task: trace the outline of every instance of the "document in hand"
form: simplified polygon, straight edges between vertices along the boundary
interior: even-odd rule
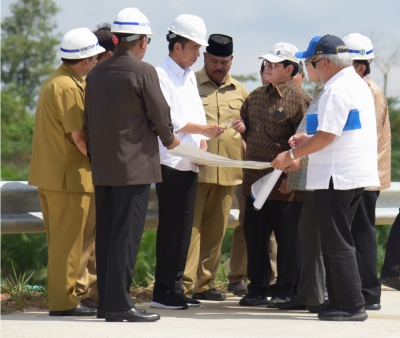
[[[238,160],[234,160],[221,156],[210,153],[206,151],[185,143],[181,143],[181,144],[168,152],[172,155],[178,156],[186,159],[193,163],[205,165],[210,166],[219,166],[240,168],[253,169],[264,169],[272,167],[269,162],[243,161]]]
[[[254,202],[253,205],[255,210],[260,210],[264,204],[276,183],[280,176],[282,172],[281,170],[276,170],[275,170],[268,174],[264,176],[254,183],[251,187],[251,196]]]

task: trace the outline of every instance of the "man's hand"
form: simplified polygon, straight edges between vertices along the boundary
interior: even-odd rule
[[[313,136],[308,135],[305,133],[300,133],[292,136],[288,141],[292,149],[299,146],[303,144],[309,139]]]
[[[214,138],[219,136],[222,135],[227,128],[222,126],[216,125],[203,125],[202,128],[202,135],[210,138]]]
[[[284,171],[285,174],[299,170],[302,166],[302,164],[301,159],[297,159],[293,161],[292,164],[287,167]]]
[[[246,127],[244,123],[242,118],[239,116],[236,120],[232,122],[232,126],[234,130],[240,133],[244,133],[246,129]]]
[[[174,139],[172,144],[166,147],[169,150],[173,149],[180,144],[180,140],[178,136],[174,134]]]
[[[291,192],[291,191],[286,189],[287,181],[286,177],[285,180],[284,178],[281,182],[280,188],[278,190],[281,192],[279,193],[286,194],[287,194]]]
[[[286,151],[277,155],[277,156],[271,163],[271,164],[275,169],[284,170],[289,166],[291,165],[293,161],[290,156],[288,151]]]

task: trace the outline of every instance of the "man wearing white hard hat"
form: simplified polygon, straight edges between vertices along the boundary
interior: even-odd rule
[[[351,227],[351,231],[356,249],[356,253],[357,263],[362,285],[362,293],[364,297],[366,310],[380,310],[381,285],[378,279],[377,268],[377,253],[375,223],[375,212],[376,204],[380,191],[389,188],[391,183],[391,133],[387,102],[384,94],[369,76],[370,72],[370,64],[374,56],[373,45],[369,38],[358,33],[353,33],[344,37],[343,41],[349,49],[353,61],[353,65],[356,71],[367,84],[371,91],[373,96],[375,107],[377,134],[378,156],[378,166],[380,186],[376,188],[370,188],[364,191],[354,217]]]
[[[181,286],[181,282],[185,267],[192,229],[196,194],[198,166],[190,161],[169,154],[160,141],[160,153],[163,182],[156,185],[159,210],[159,222],[157,234],[157,263],[155,275],[155,282],[151,307],[173,309],[186,309],[190,306],[199,306],[200,302],[185,296]],[[203,149],[207,149],[206,140],[221,135],[226,128],[215,125],[207,125],[205,114],[198,90],[195,74],[190,68],[200,55],[199,51],[202,46],[207,46],[206,35],[206,27],[202,19],[194,15],[182,14],[173,21],[167,35],[169,54],[161,64],[156,67],[162,91],[166,100],[171,108],[171,115],[175,133],[179,136],[181,141]]]
[[[160,140],[160,147],[171,149],[179,144],[179,139],[173,132],[169,107],[161,91],[156,70],[152,65],[141,61],[145,55],[152,33],[147,17],[136,8],[126,8],[119,12],[110,29],[119,41],[113,55],[100,63],[87,78],[87,87],[85,99],[85,129],[88,135],[88,148],[93,170],[93,182],[95,186],[97,231],[96,232],[96,257],[98,276],[99,302],[97,317],[114,322],[153,322],[159,319],[159,315],[137,309],[130,296],[130,288],[133,278],[133,271],[144,227],[150,191],[150,184],[161,182],[161,175],[158,136]]]
[[[98,54],[105,50],[99,46],[96,36],[87,28],[79,28],[70,31],[63,37],[60,47],[62,64],[42,85],[36,111],[33,138],[32,158],[28,182],[30,185],[37,186],[42,209],[48,246],[48,307],[50,316],[84,316],[96,314],[96,309],[88,307],[81,303],[76,291],[76,286],[84,242],[94,242],[95,224],[95,211],[91,167],[87,154],[86,137],[83,127],[85,77],[96,64]]]
[[[254,170],[244,169],[242,192],[246,197],[246,205],[244,227],[248,258],[247,272],[250,283],[248,287],[248,294],[241,299],[239,304],[245,306],[253,306],[268,305],[268,307],[276,307],[276,303],[288,301],[292,294],[297,271],[297,228],[303,200],[303,192],[297,191],[286,191],[286,175],[282,174],[261,210],[256,211],[253,206],[253,200],[251,196],[251,185],[272,170]],[[265,60],[265,79],[270,84],[258,88],[251,93],[241,108],[241,115],[233,124],[234,129],[241,133],[247,144],[246,159],[256,161],[271,162],[282,150],[290,148],[288,141],[296,130],[310,103],[310,97],[297,87],[293,80],[299,69],[299,61],[294,54],[298,51],[296,47],[287,43],[276,43],[269,53],[260,57]],[[277,262],[278,281],[270,288],[271,267],[268,250],[271,231],[273,231],[278,245]],[[267,294],[270,290],[272,297],[268,302]]]

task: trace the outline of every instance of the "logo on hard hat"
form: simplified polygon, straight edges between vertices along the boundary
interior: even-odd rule
[[[360,51],[360,55],[365,55],[366,53],[364,49],[361,49]]]
[[[91,44],[93,45],[90,45],[86,47],[80,48],[80,50],[81,52],[86,51],[90,49],[92,49],[96,47],[96,44]]]
[[[277,51],[276,55],[280,55],[281,52],[279,51]]]

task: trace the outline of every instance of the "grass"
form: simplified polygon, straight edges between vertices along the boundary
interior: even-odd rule
[[[26,271],[23,273],[17,273],[13,265],[12,267],[13,271],[13,275],[9,275],[7,280],[1,282],[1,290],[2,294],[1,301],[1,313],[5,314],[16,311],[22,311],[28,307],[44,308],[47,307],[47,292],[44,287],[32,286],[28,284],[34,273],[34,271],[27,275]]]

